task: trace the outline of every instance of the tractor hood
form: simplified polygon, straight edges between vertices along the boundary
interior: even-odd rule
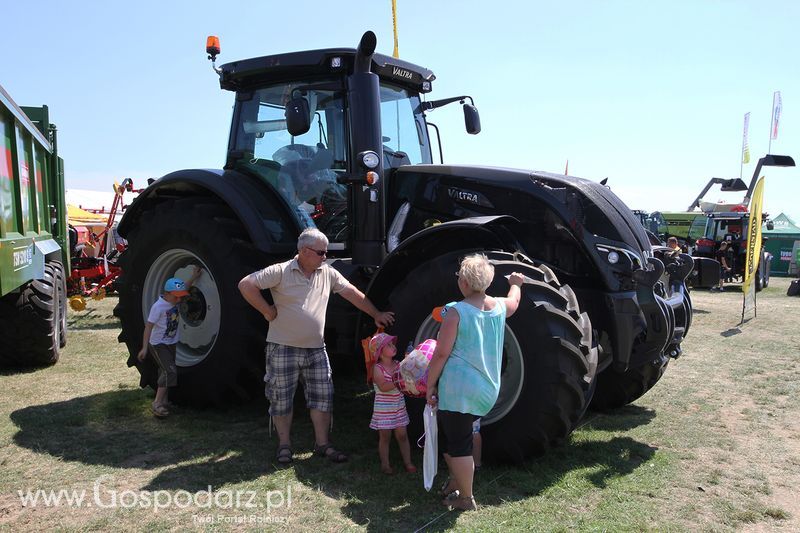
[[[638,253],[650,250],[650,244],[644,229],[632,212],[608,187],[586,179],[545,172],[503,168],[455,165],[417,165],[398,168],[392,189],[406,192],[415,184],[425,183],[425,191],[414,195],[418,206],[436,211],[453,209],[455,215],[461,217],[468,211],[475,215],[508,214],[522,220],[536,219],[538,215],[530,211],[532,205],[522,200],[521,194],[532,198],[544,208],[550,208],[569,228],[578,233],[584,232],[623,243]]]

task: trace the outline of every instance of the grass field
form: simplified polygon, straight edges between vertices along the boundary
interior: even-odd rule
[[[294,429],[296,459],[292,468],[277,470],[274,466],[275,435],[270,436],[263,402],[222,411],[201,411],[177,407],[166,421],[154,419],[149,412],[152,391],[139,389],[137,371],[127,368],[124,346],[117,343],[118,325],[112,314],[114,298],[89,303],[87,311],[69,314],[69,343],[58,365],[37,371],[0,374],[0,529],[7,530],[162,530],[247,528],[297,531],[366,530],[434,531],[452,529],[573,531],[800,530],[800,509],[796,489],[800,484],[800,351],[797,332],[800,298],[784,296],[790,280],[773,278],[771,286],[758,295],[758,317],[738,327],[742,296],[734,285],[722,293],[694,292],[694,322],[680,359],[671,362],[666,374],[653,390],[631,405],[610,414],[591,413],[567,444],[515,468],[485,466],[476,478],[475,493],[481,509],[474,513],[447,512],[422,486],[422,475],[399,474],[389,479],[379,473],[375,435],[368,428],[372,396],[364,383],[338,379],[333,441],[352,455],[349,463],[335,466],[311,455],[311,426],[306,414],[298,411]],[[23,502],[20,493],[35,495],[38,490],[64,492],[59,503]]]

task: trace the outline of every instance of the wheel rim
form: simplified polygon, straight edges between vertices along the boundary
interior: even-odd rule
[[[220,296],[218,288],[209,270],[202,260],[190,251],[182,249],[171,249],[161,254],[148,270],[142,289],[142,307],[143,317],[146,322],[149,308],[161,294],[165,281],[172,277],[190,279],[195,265],[204,268],[203,274],[192,287],[189,295],[179,305],[179,321],[180,341],[177,346],[176,355],[176,365],[182,367],[191,367],[203,361],[212,350],[218,336],[221,313]]]
[[[498,398],[491,410],[481,420],[481,425],[488,425],[498,421],[507,415],[517,403],[523,388],[525,372],[525,364],[522,349],[514,332],[506,322],[504,335],[503,356],[501,365],[500,388]],[[436,338],[441,324],[428,316],[419,328],[414,340],[415,346],[427,339]]]

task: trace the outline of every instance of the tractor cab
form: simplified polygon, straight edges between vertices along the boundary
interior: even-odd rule
[[[328,236],[333,248],[344,248],[349,238],[348,183],[352,176],[367,171],[354,162],[349,145],[349,133],[352,128],[345,91],[331,88],[342,84],[342,80],[328,78],[312,83],[286,82],[238,93],[227,166],[258,175],[271,184],[291,207],[303,227],[316,226]],[[404,88],[385,83],[380,87],[381,131],[385,131],[379,153],[384,171],[406,164],[430,163],[430,157],[418,95]],[[307,106],[310,123],[306,132],[292,134],[288,129],[285,110],[293,95]],[[379,192],[379,181],[367,185]]]
[[[710,213],[706,221],[704,236],[697,241],[696,256],[715,258],[722,242],[727,242],[729,258],[732,262],[732,268],[734,272],[741,272],[744,268],[749,220],[749,213],[745,211],[731,211],[733,212]]]
[[[430,91],[435,75],[426,69],[394,58],[374,53],[375,36],[369,31],[362,39],[358,49],[329,49],[273,55],[229,63],[217,68],[222,88],[237,92],[225,167],[257,176],[271,185],[287,205],[300,228],[315,226],[327,235],[333,255],[352,255],[354,263],[378,265],[385,254],[386,182],[393,170],[405,165],[432,163],[432,154],[424,111],[466,98],[460,97],[438,102],[424,102],[423,95]],[[476,130],[477,116],[473,106],[469,106],[468,130]],[[207,50],[212,61],[219,52],[219,44]]]

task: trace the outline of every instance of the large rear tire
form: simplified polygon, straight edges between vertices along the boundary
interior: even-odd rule
[[[170,399],[178,403],[200,406],[250,399],[262,383],[264,372],[263,351],[267,322],[245,302],[236,287],[242,277],[264,266],[264,258],[251,244],[243,227],[231,209],[216,199],[193,197],[159,204],[142,214],[137,224],[128,234],[129,246],[118,260],[123,272],[117,283],[119,302],[114,312],[121,319],[122,329],[119,340],[126,343],[129,352],[128,365],[137,367],[141,375],[140,386],[156,388],[157,368],[150,358],[140,363],[135,356],[141,347],[144,323],[150,307],[159,297],[165,281],[171,277],[189,278],[194,266],[202,266],[204,272],[192,288],[188,297],[180,305],[180,341],[177,347],[178,386],[170,392]]]
[[[494,407],[482,420],[483,453],[487,460],[519,462],[528,457],[544,453],[549,447],[564,440],[574,428],[588,403],[597,360],[597,350],[593,347],[591,326],[587,315],[580,312],[574,293],[568,286],[562,286],[547,267],[537,267],[529,262],[519,262],[513,255],[505,253],[488,253],[495,267],[495,278],[487,293],[498,296],[507,294],[508,284],[505,276],[514,271],[522,272],[533,281],[523,285],[521,304],[516,313],[507,320],[503,357],[500,394]],[[401,347],[435,336],[438,326],[429,316],[435,306],[461,299],[454,274],[463,251],[441,256],[426,262],[415,269],[390,294],[389,300],[397,318],[391,332],[397,335]],[[412,417],[411,433],[418,433],[422,400],[408,401]]]
[[[58,269],[62,267],[60,262],[49,262],[45,264],[44,277],[40,280],[33,280],[18,292],[7,295],[0,299],[0,366],[9,367],[31,367],[52,365],[59,359],[61,350],[62,310],[59,304],[59,294],[64,292],[63,274],[59,282],[57,275]]]

